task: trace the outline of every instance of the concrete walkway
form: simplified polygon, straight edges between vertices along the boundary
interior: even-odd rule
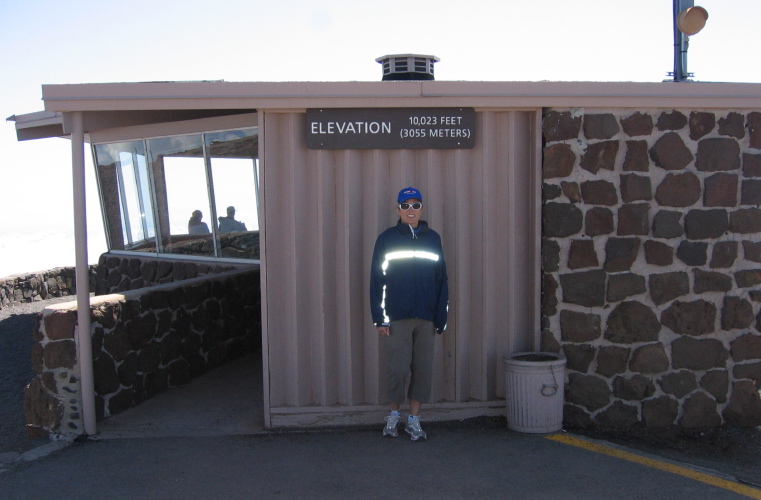
[[[377,431],[352,431],[234,436],[166,437],[102,440],[76,444],[0,475],[0,497],[9,499],[46,498],[74,499],[133,498],[157,499],[172,498],[416,498],[420,499],[463,498],[571,499],[708,499],[761,498],[761,491],[694,470],[694,478],[544,437],[520,435],[501,428],[429,428],[429,442],[414,443],[402,437],[384,440]]]
[[[264,430],[262,367],[261,354],[242,357],[217,368],[185,385],[167,391],[98,424],[99,439],[163,437],[188,437],[253,434]]]
[[[396,439],[382,438],[379,429],[302,432],[266,432],[263,428],[260,361],[254,356],[236,361],[186,385],[156,397],[99,424],[100,436],[84,443],[67,445],[53,443],[34,450],[0,475],[0,498],[59,498],[63,499],[142,498],[397,498],[471,498],[584,499],[597,498],[702,499],[761,498],[761,491],[712,471],[702,470],[599,442],[586,440],[564,433],[547,436],[533,436],[513,433],[492,419],[424,424],[431,439],[415,444],[402,435]]]

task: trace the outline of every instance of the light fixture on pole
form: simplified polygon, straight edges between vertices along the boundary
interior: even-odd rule
[[[674,42],[674,71],[669,73],[669,76],[673,76],[673,80],[677,82],[685,81],[695,75],[687,72],[687,52],[689,44],[689,37],[701,31],[705,25],[708,17],[707,11],[703,8],[698,6],[694,6],[694,0],[673,0],[673,20]]]

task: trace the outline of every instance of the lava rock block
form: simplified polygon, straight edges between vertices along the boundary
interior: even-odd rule
[[[570,373],[568,377],[569,381],[566,394],[568,402],[574,404],[584,407],[591,411],[595,411],[604,407],[609,404],[612,393],[604,379],[594,375],[586,375],[578,373]]]
[[[597,355],[597,365],[596,372],[608,378],[620,373],[624,373],[627,369],[628,362],[631,349],[629,348],[617,346],[607,346],[599,348]]]
[[[702,192],[700,180],[695,174],[690,172],[679,174],[667,174],[656,189],[655,198],[658,203],[662,206],[673,207],[688,207],[693,205],[701,199]]]
[[[633,351],[629,365],[629,369],[633,372],[647,374],[660,373],[666,371],[669,367],[669,361],[663,345],[659,343],[655,343],[639,347]]]
[[[637,301],[626,301],[615,307],[608,317],[604,338],[615,343],[630,344],[638,342],[650,342],[658,340],[658,335],[661,329],[661,325],[652,309]]]
[[[676,301],[661,314],[661,323],[676,333],[685,335],[698,336],[714,332],[715,328],[716,307],[713,303],[701,299],[689,302],[684,302]]]
[[[697,339],[687,336],[683,336],[671,343],[672,363],[673,369],[685,369],[697,371],[715,369],[726,369],[726,362],[729,357],[729,353],[720,340],[712,339]]]
[[[684,224],[686,236],[689,240],[716,239],[724,235],[729,229],[729,220],[727,211],[722,209],[704,210],[695,209],[690,211],[685,215]]]
[[[674,110],[670,112],[662,112],[657,122],[656,126],[660,131],[669,130],[679,130],[685,127],[688,122],[687,117],[679,111]]]
[[[705,428],[716,427],[721,425],[722,420],[720,415],[718,414],[716,401],[706,394],[698,391],[684,402],[682,416],[679,423],[682,427],[689,428]]]
[[[757,177],[761,177],[761,154],[743,153],[743,176],[747,178]]]
[[[581,231],[583,223],[583,214],[578,208],[571,204],[567,203],[549,203],[543,206],[543,232],[545,237],[557,237],[564,238],[578,233]]]
[[[660,167],[666,170],[682,170],[693,161],[694,157],[681,138],[678,134],[672,132],[665,134],[660,138],[656,142],[650,149],[650,156],[656,166]]]
[[[588,139],[609,139],[616,135],[620,129],[617,121],[614,115],[609,113],[604,114],[588,114],[584,116],[583,124],[584,136]]]
[[[561,340],[564,342],[571,342],[575,343],[590,342],[600,338],[601,334],[601,319],[599,315],[595,314],[564,310],[560,311]]]
[[[560,275],[560,282],[563,292],[563,302],[570,303],[589,307],[604,306],[606,273],[601,270],[590,271]]]
[[[608,272],[617,272],[628,271],[636,259],[638,255],[640,244],[639,238],[609,238],[605,247],[605,257],[604,270]]]
[[[738,243],[735,241],[722,241],[714,243],[711,260],[709,264],[711,268],[728,268],[733,265],[738,255]],[[752,260],[746,253],[746,258]]]
[[[651,378],[641,375],[635,375],[629,378],[621,376],[616,377],[613,381],[613,392],[615,397],[631,401],[639,401],[652,396],[655,392],[655,386]]]
[[[614,171],[615,162],[619,147],[619,142],[614,140],[612,141],[605,141],[588,145],[587,149],[582,158],[580,164],[581,168],[595,174],[601,169]]]
[[[545,148],[543,152],[543,179],[549,179],[561,177],[566,177],[572,173],[576,160],[576,155],[568,144],[554,144]]]
[[[649,171],[650,160],[647,143],[646,141],[626,141],[627,148],[624,160],[623,167],[623,171],[638,171],[645,172]]]
[[[706,264],[707,260],[707,254],[708,242],[693,242],[684,240],[680,243],[676,252],[677,257],[689,266],[702,266]]]
[[[659,306],[686,294],[690,292],[688,273],[681,271],[650,275],[648,279],[651,298],[655,304]]]
[[[658,381],[659,385],[665,393],[674,395],[678,398],[682,398],[699,387],[694,373],[686,370],[680,370],[662,376]]]
[[[754,381],[742,380],[733,382],[730,400],[722,414],[727,423],[743,427],[758,427],[761,423],[761,399]]]
[[[653,120],[651,115],[646,113],[637,112],[629,116],[621,119],[621,124],[623,129],[626,134],[632,137],[650,135],[653,130]]]
[[[733,361],[740,362],[748,360],[757,360],[761,359],[761,336],[755,334],[749,333],[739,337],[730,343],[730,350]]]
[[[752,304],[747,300],[740,297],[725,296],[723,300],[723,305],[721,315],[721,326],[722,330],[727,330],[748,328],[752,323],[754,319],[753,308]]]
[[[543,122],[542,130],[545,140],[549,142],[568,140],[577,138],[581,129],[582,116],[575,116],[568,112],[563,112],[551,111],[544,117]]]
[[[679,406],[678,402],[674,399],[665,395],[659,397],[643,401],[642,406],[642,420],[646,427],[651,428],[663,428],[672,426],[678,416]]]
[[[654,237],[668,239],[680,237],[684,235],[684,230],[680,222],[682,214],[679,212],[662,210],[657,213],[653,219],[652,229]]]
[[[648,203],[632,203],[622,205],[618,211],[618,224],[617,235],[624,236],[638,235],[645,236],[649,234],[650,225],[649,218],[649,211],[650,207]]]
[[[645,200],[646,201],[652,199],[652,191],[650,178],[645,176],[634,174],[622,174],[620,177],[620,188],[622,200],[626,203]]]
[[[730,136],[740,140],[745,137],[745,126],[744,128],[745,117],[740,113],[734,112],[730,112],[727,116],[718,120],[719,128],[719,134],[725,136]]]
[[[718,173],[705,178],[704,207],[733,207],[737,205],[738,177],[736,174]]]
[[[645,257],[648,264],[660,266],[668,266],[673,263],[674,249],[666,243],[654,240],[649,240],[644,243]]]
[[[608,276],[608,286],[606,298],[608,302],[619,302],[629,297],[646,292],[646,284],[645,277],[632,273],[622,273],[620,274],[612,274]]]
[[[609,234],[614,231],[614,220],[613,213],[610,209],[601,207],[593,207],[586,212],[584,231],[587,236],[596,236]]]
[[[714,113],[693,111],[690,115],[689,119],[690,139],[697,140],[711,132],[715,128],[716,120]]]
[[[591,240],[572,240],[569,251],[568,266],[572,270],[590,267],[598,267],[599,265],[597,254],[594,247],[594,242]]]
[[[733,287],[731,276],[716,272],[704,271],[700,269],[693,269],[694,279],[694,293],[699,294],[707,292],[725,292],[730,291]]]
[[[615,185],[610,182],[602,180],[594,180],[581,183],[581,193],[583,201],[587,204],[594,205],[612,206],[618,204],[618,197]]]
[[[698,148],[696,160],[696,168],[700,171],[711,172],[722,171],[739,170],[741,165],[740,158],[740,148],[738,143],[735,139],[721,138],[709,138],[701,140],[698,144]]]

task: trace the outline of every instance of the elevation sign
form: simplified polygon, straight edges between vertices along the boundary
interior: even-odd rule
[[[473,148],[475,144],[475,112],[473,108],[326,108],[322,109],[306,109],[306,142],[309,149],[461,149]]]

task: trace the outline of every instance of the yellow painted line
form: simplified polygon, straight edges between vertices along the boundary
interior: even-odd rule
[[[761,490],[697,471],[642,456],[562,434],[556,434],[545,437],[551,440],[585,449],[602,454],[637,463],[649,467],[679,475],[714,486],[753,498],[761,500]]]

